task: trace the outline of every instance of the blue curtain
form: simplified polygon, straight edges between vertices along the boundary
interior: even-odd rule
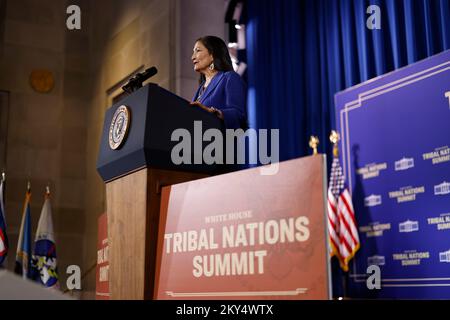
[[[310,135],[317,135],[320,140],[319,151],[327,154],[331,162],[331,147],[328,137],[331,130],[335,128],[334,94],[346,88],[433,55],[450,48],[450,0],[303,0],[246,0],[247,17],[246,28],[249,95],[248,104],[249,125],[253,128],[280,129],[280,161],[311,154],[308,144]],[[365,23],[370,15],[366,12],[369,5],[378,5],[381,10],[381,30],[369,30]],[[337,262],[333,258],[333,296],[345,295],[346,279],[341,276]]]
[[[246,26],[249,96],[249,123],[252,128],[280,128],[280,161],[311,154],[308,144],[310,135],[317,135],[321,142],[318,151],[330,154],[331,148],[328,138],[330,131],[335,128],[334,107],[334,93],[450,48],[450,0],[292,0],[246,0],[247,19]],[[369,16],[366,12],[369,5],[378,5],[381,10],[381,30],[369,30],[365,24]]]

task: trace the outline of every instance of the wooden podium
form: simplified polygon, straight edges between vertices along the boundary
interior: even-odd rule
[[[147,84],[106,111],[97,165],[97,170],[106,184],[106,192],[108,223],[109,261],[109,283],[111,299],[152,299],[154,292],[156,250],[160,205],[161,186],[164,186],[206,177],[213,174],[218,168],[213,165],[192,165],[188,164],[174,165],[171,159],[171,150],[179,141],[170,141],[173,131],[180,128],[188,130],[194,137],[194,121],[202,121],[202,129],[216,128],[223,131],[223,124],[217,117],[194,107],[190,107],[187,101],[154,84]],[[194,156],[194,151],[192,147],[191,160]]]

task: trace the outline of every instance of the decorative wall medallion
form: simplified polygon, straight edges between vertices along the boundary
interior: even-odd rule
[[[55,83],[53,75],[51,71],[47,70],[33,70],[30,75],[30,84],[33,89],[37,92],[42,93],[49,93],[53,88]]]

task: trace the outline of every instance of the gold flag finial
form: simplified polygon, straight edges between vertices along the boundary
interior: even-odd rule
[[[31,190],[31,183],[29,180],[27,183],[27,191],[30,192]]]
[[[333,155],[334,157],[338,157],[339,156],[338,149],[338,142],[340,139],[339,133],[337,131],[333,130],[332,130],[329,138],[330,140],[333,144]]]
[[[2,172],[2,174],[1,181],[4,182],[5,182],[6,178],[6,176],[5,172]]]
[[[318,137],[316,136],[311,136],[309,141],[309,145],[313,150],[313,155],[317,155],[318,154],[317,149],[318,144],[319,146],[319,142],[320,142]]]

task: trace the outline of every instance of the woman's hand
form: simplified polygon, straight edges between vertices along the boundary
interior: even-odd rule
[[[213,107],[210,108],[210,107],[205,106],[198,101],[195,101],[190,103],[191,106],[196,106],[210,113],[212,113],[216,114],[217,117],[223,120],[223,115],[222,111],[219,110]]]
[[[222,120],[224,119],[222,111],[213,107],[211,107],[210,110],[212,110],[212,113],[215,113],[218,118]]]

